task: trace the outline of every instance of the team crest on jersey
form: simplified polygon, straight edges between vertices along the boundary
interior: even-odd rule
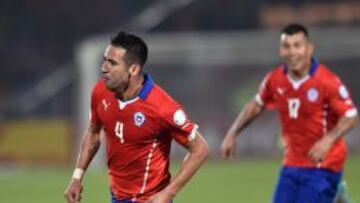
[[[185,112],[181,109],[178,110],[174,113],[173,120],[176,125],[180,126],[184,125],[186,121],[186,117]]]
[[[146,119],[144,114],[140,112],[136,112],[134,115],[133,119],[136,126],[139,127],[144,123]]]
[[[341,85],[339,89],[339,92],[340,96],[344,99],[348,99],[349,95],[349,94],[345,86],[343,85]]]
[[[309,89],[307,93],[307,97],[310,102],[314,102],[318,99],[319,95],[319,93],[317,89],[316,88],[312,88],[310,89]]]

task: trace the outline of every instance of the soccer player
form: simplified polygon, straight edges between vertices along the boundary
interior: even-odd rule
[[[310,39],[307,29],[301,24],[290,24],[281,31],[279,53],[284,63],[268,73],[261,84],[258,92],[254,99],[248,102],[226,134],[221,147],[222,158],[232,158],[235,151],[237,137],[241,131],[267,108],[277,108],[282,126],[282,134],[285,145],[283,164],[273,198],[273,203],[332,203],[335,197],[338,186],[341,180],[343,165],[346,158],[346,144],[343,136],[358,122],[357,110],[354,105],[348,90],[339,78],[323,64],[313,57],[314,46]]]
[[[106,49],[101,67],[103,78],[96,83],[92,92],[90,124],[83,138],[76,166],[70,183],[65,192],[65,197],[69,203],[79,202],[81,198],[83,176],[100,145],[100,130],[104,130],[106,137],[106,143],[107,161],[112,203],[169,203],[194,174],[204,161],[208,153],[208,145],[198,130],[198,126],[193,123],[187,116],[182,107],[154,82],[150,75],[143,72],[143,67],[147,58],[147,46],[142,39],[134,35],[123,32],[119,32],[111,41]],[[188,154],[176,176],[172,180],[169,171],[169,156],[172,139],[188,150]]]

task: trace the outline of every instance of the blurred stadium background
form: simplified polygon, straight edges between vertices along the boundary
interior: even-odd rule
[[[281,152],[278,139],[279,127],[275,113],[268,112],[246,131],[238,142],[238,159],[230,164],[219,160],[219,145],[225,132],[246,101],[253,97],[258,85],[265,73],[279,62],[277,51],[279,29],[286,24],[295,21],[308,25],[317,48],[315,55],[339,74],[350,89],[355,102],[359,105],[360,97],[360,67],[360,2],[355,0],[306,0],[302,1],[268,0],[168,0],[148,1],[141,0],[77,1],[47,1],[25,0],[13,1],[5,0],[0,3],[0,202],[17,203],[27,201],[40,203],[64,202],[62,195],[70,179],[83,130],[87,124],[89,95],[92,86],[99,76],[100,60],[110,34],[117,30],[126,30],[144,37],[150,48],[149,61],[145,68],[171,95],[182,103],[211,145],[210,161],[194,180],[177,198],[175,202],[269,202],[280,162]],[[109,196],[103,153],[99,153],[86,178],[84,203],[108,202]],[[360,202],[360,128],[356,127],[347,137],[350,148],[350,158],[345,168],[345,172],[351,195]],[[185,151],[175,146],[173,152],[174,171]]]

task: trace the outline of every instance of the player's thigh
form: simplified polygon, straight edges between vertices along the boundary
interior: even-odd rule
[[[332,203],[335,198],[337,191],[338,185],[341,179],[341,173],[336,173],[326,170],[318,169],[314,169],[314,172],[306,173],[302,177],[302,183],[299,189],[299,193],[298,198],[296,202],[301,203],[305,202],[310,203]]]
[[[297,190],[298,186],[297,181],[296,171],[294,168],[288,167],[283,167],[280,171],[278,180],[277,185],[275,189],[272,202],[275,203],[294,203],[297,197]]]

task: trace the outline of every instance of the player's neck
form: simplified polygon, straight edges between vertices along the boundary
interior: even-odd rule
[[[122,101],[127,101],[136,98],[139,94],[143,86],[144,78],[142,75],[138,75],[140,76],[136,76],[132,78],[131,78],[128,86],[125,91],[121,93],[117,93],[117,97]]]
[[[291,79],[296,80],[300,80],[304,78],[308,75],[308,72],[306,71],[307,72],[303,71],[289,71],[289,75]]]
[[[299,70],[290,70],[289,72],[289,76],[294,80],[300,80],[308,76],[309,75],[309,71],[311,64],[307,64],[309,65],[306,65],[306,67]]]

